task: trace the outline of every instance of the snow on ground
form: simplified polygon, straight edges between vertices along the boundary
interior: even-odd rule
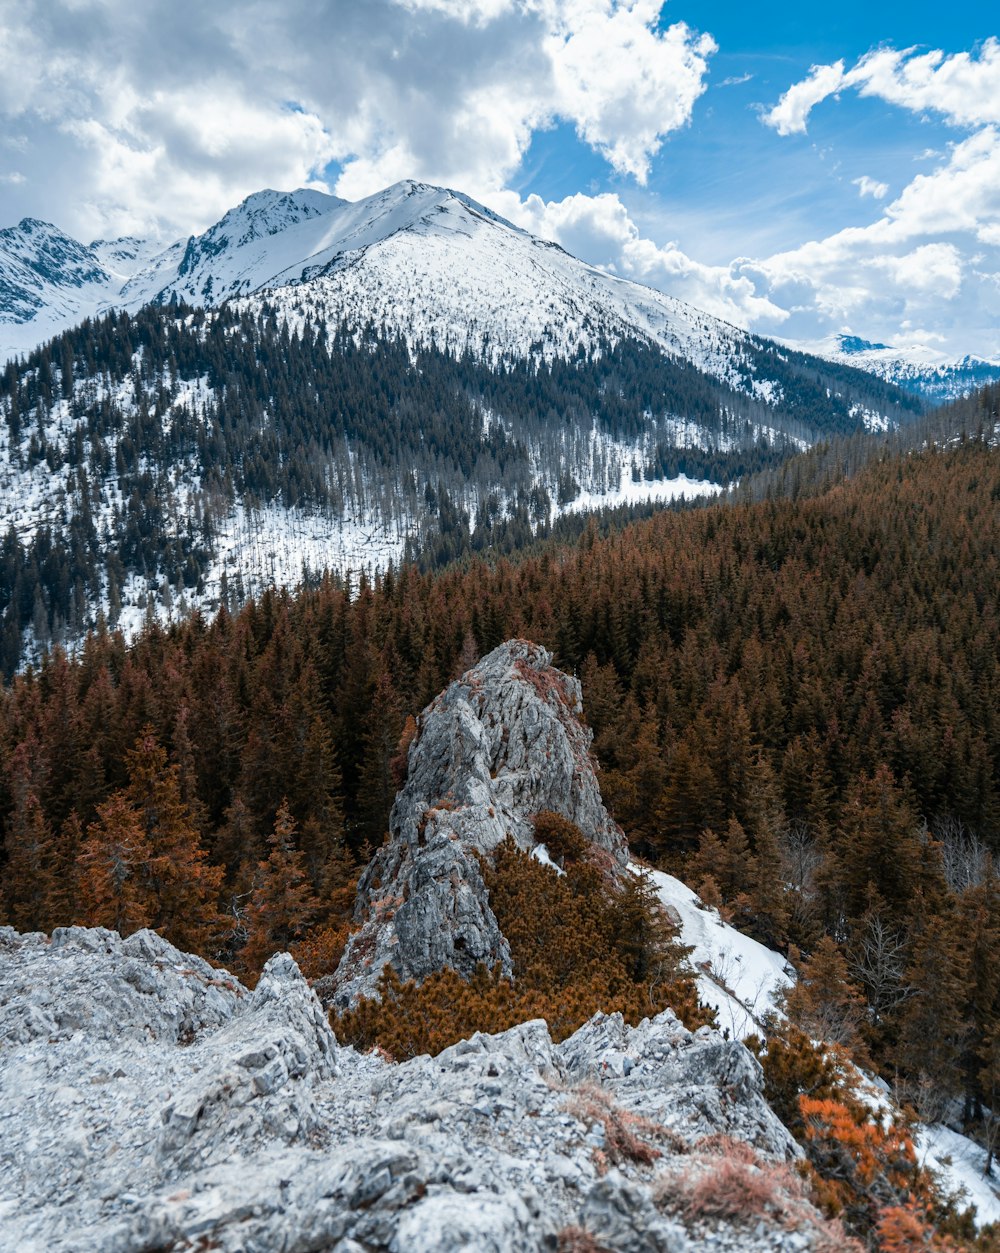
[[[1000,1221],[1000,1196],[995,1175],[992,1180],[982,1177],[987,1155],[985,1150],[966,1137],[940,1123],[918,1128],[916,1145],[920,1161],[936,1172],[948,1190],[962,1190],[968,1203],[975,1206],[977,1222],[980,1226]]]
[[[707,480],[692,480],[683,475],[673,479],[645,480],[633,481],[628,465],[622,467],[620,487],[603,493],[583,491],[558,513],[576,513],[642,502],[669,502],[680,499],[693,499],[700,496],[714,496],[724,489],[720,485]]]
[[[693,949],[690,960],[698,973],[699,998],[717,1011],[719,1027],[737,1039],[758,1033],[760,1020],[767,1011],[776,1009],[775,996],[793,982],[783,957],[721,920],[717,910],[706,907],[692,890],[673,876],[631,864],[633,873],[647,873],[664,907],[680,921],[681,942]],[[916,1125],[915,1140],[919,1161],[936,1172],[947,1192],[963,1192],[964,1202],[975,1207],[978,1226],[1000,1222],[1000,1182],[982,1177],[987,1153],[976,1142],[943,1124]],[[858,1096],[871,1107],[873,1117],[897,1112],[884,1083],[859,1070]],[[534,856],[545,860],[536,848]]]
[[[531,851],[531,856],[542,865],[549,867],[556,871],[557,875],[563,876],[566,872],[553,861],[548,851],[546,843],[537,843]]]
[[[760,1021],[768,1011],[776,1009],[776,995],[792,983],[787,964],[782,956],[742,933],[722,920],[717,910],[706,907],[696,893],[675,877],[660,871],[645,870],[659,898],[669,914],[679,919],[682,943],[692,948],[690,960],[698,973],[698,990],[701,1001],[716,1010],[719,1028],[734,1038],[743,1039],[760,1031]],[[629,866],[637,875],[645,869],[633,863]]]

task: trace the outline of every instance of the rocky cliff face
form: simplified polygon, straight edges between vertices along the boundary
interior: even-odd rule
[[[567,1041],[554,1047],[543,1021],[530,1022],[496,1037],[476,1036],[440,1054],[397,1065],[337,1045],[316,997],[286,954],[273,958],[254,992],[146,931],[123,941],[113,932],[75,928],[24,937],[0,928],[0,1163],[5,1184],[0,1206],[0,1245],[24,1253],[122,1253],[190,1248],[230,1251],[448,1253],[471,1249],[514,1253],[570,1246],[568,1232],[585,1230],[601,1248],[619,1253],[820,1249],[825,1238],[818,1214],[800,1198],[785,1164],[797,1150],[761,1096],[759,1066],[743,1046],[704,1028],[692,1035],[668,1012],[635,1028],[599,1014]],[[726,1197],[734,1169],[753,1179],[769,1200],[752,1212]]]
[[[480,961],[509,970],[509,949],[490,907],[477,855],[488,855],[509,835],[526,851],[535,848],[532,818],[546,809],[568,817],[607,856],[609,869],[623,868],[628,854],[624,836],[603,806],[590,753],[591,732],[581,724],[581,690],[578,681],[552,667],[548,651],[527,641],[514,640],[501,645],[451,685],[422,712],[409,752],[407,780],[392,809],[389,841],[375,856],[360,879],[355,920],[363,925],[352,938],[334,979],[320,989],[342,1006],[373,993],[383,967],[390,961],[402,977],[420,979],[447,965],[468,976]]]

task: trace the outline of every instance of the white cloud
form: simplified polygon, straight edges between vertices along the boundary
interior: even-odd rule
[[[405,175],[454,185],[479,195],[504,187],[539,128],[566,121],[620,173],[643,180],[666,134],[686,124],[703,87],[714,42],[680,24],[658,28],[663,0],[364,0],[282,0],[143,0],[0,0],[0,119],[25,139],[28,161],[18,161],[37,198],[30,210],[80,234],[146,229],[154,217],[168,235],[203,227],[246,194],[266,185],[289,186],[317,180],[330,161],[341,165],[337,192],[356,198]]]
[[[717,47],[709,35],[695,36],[683,22],[658,33],[655,28],[662,0],[565,0],[549,6],[551,28],[544,45],[551,59],[555,89],[551,112],[574,122],[580,137],[606,157],[615,169],[645,182],[651,159],[659,150],[662,136],[683,126],[689,120],[696,99],[703,91],[708,59]]]
[[[727,265],[704,265],[673,243],[660,244],[644,237],[618,195],[576,195],[551,203],[531,195],[523,202],[511,191],[490,198],[490,205],[527,229],[561,243],[568,250],[618,274],[660,288],[722,318],[757,331],[805,341],[818,340],[847,325],[881,342],[942,344],[958,355],[971,351],[992,357],[1000,351],[1000,313],[996,302],[1000,264],[1000,133],[991,128],[953,146],[945,163],[938,170],[918,176],[866,226],[851,227],[766,258],[736,258]]]
[[[889,184],[875,180],[866,175],[852,180],[852,184],[858,186],[860,197],[871,197],[877,200],[884,199],[889,193]]]
[[[867,226],[851,227],[743,267],[741,272],[754,282],[754,291],[789,312],[785,333],[805,339],[821,337],[841,322],[861,326],[866,337],[890,342],[915,334],[913,327],[935,328],[957,351],[996,355],[1000,347],[1000,323],[996,302],[996,281],[1000,266],[1000,134],[992,127],[954,146],[948,161],[936,171],[916,178]]]
[[[962,52],[946,56],[940,49],[918,54],[912,49],[879,48],[864,55],[849,72],[842,60],[832,64],[812,67],[808,76],[788,89],[763,120],[783,135],[805,132],[811,110],[829,97],[847,88],[855,88],[862,96],[875,97],[917,113],[935,112],[954,125],[968,127],[1000,122],[1000,41],[989,37],[975,53]]]
[[[806,132],[809,114],[815,106],[840,90],[845,82],[845,68],[842,60],[830,65],[812,67],[807,78],[789,88],[782,96],[779,101],[764,117],[765,122],[782,135]]]
[[[651,285],[728,321],[744,326],[763,321],[778,327],[789,315],[765,296],[758,295],[753,282],[739,272],[737,262],[730,266],[708,266],[691,259],[673,241],[662,246],[643,236],[617,194],[592,195],[576,194],[559,201],[545,202],[534,194],[522,202],[513,192],[505,192],[490,198],[491,207],[531,232],[559,243],[568,251],[625,278]]]
[[[1000,280],[1000,41],[992,37],[970,54],[876,48],[847,70],[843,61],[812,68],[807,77],[791,86],[763,119],[781,135],[805,133],[812,108],[846,89],[923,116],[931,113],[966,134],[943,151],[929,148],[915,154],[915,161],[935,160],[936,167],[913,178],[868,226],[850,228],[759,262],[754,275],[758,291],[791,311],[791,324],[801,324],[820,334],[834,318],[861,324],[869,338],[921,337],[926,343],[934,334],[958,351],[1000,355],[1000,322],[995,299]],[[866,175],[854,180],[860,195],[886,200],[890,188]]]

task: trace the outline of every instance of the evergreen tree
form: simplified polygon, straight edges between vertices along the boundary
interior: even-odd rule
[[[166,752],[160,745],[151,727],[146,728],[126,759],[129,777],[126,795],[139,820],[150,855],[145,868],[150,890],[157,903],[154,925],[177,947],[207,954],[221,937],[225,922],[217,909],[223,876],[221,868],[211,865],[181,794],[178,766],[168,764]]]
[[[159,905],[149,880],[148,869],[154,852],[146,834],[141,815],[123,792],[118,792],[98,808],[98,820],[89,826],[86,839],[81,846],[78,861],[80,921],[89,926],[104,926],[117,931],[124,937],[155,922]]]
[[[302,855],[295,846],[296,825],[286,802],[281,803],[272,832],[268,837],[269,856],[259,865],[247,919],[248,932],[246,944],[239,957],[248,971],[258,973],[271,955],[302,937],[320,905],[312,892]]]

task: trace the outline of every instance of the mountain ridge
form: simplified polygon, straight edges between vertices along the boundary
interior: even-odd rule
[[[0,233],[0,360],[20,355],[82,320],[112,309],[139,310],[145,303],[178,301],[213,308],[231,299],[265,298],[292,313],[304,297],[331,322],[348,315],[360,326],[370,319],[405,336],[413,347],[445,343],[459,351],[470,350],[496,362],[503,354],[524,355],[540,344],[545,354],[568,356],[594,340],[593,329],[606,336],[637,335],[737,388],[772,401],[780,398],[780,385],[751,359],[780,350],[774,342],[711,316],[659,290],[614,275],[578,259],[556,243],[535,237],[461,191],[406,179],[352,203],[308,187],[285,193],[268,188],[251,194],[204,231],[165,246],[129,237],[82,244],[53,226],[29,220]],[[819,355],[879,372],[878,364],[821,349]],[[383,293],[407,291],[405,318]],[[917,375],[903,371],[898,380],[919,391]],[[433,255],[434,271],[421,263]]]
[[[868,340],[859,335],[841,333],[817,342],[787,341],[789,346],[828,360],[855,366],[923,398],[934,405],[963,398],[981,387],[1000,381],[1000,360],[989,360],[969,354],[956,359],[925,344],[897,346]]]

